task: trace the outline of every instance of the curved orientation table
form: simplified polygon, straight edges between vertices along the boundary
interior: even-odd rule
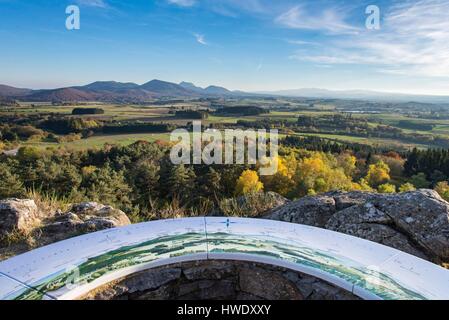
[[[346,290],[364,299],[386,299],[390,300],[413,299],[449,299],[449,270],[398,250],[365,240],[319,228],[295,224],[257,219],[225,218],[211,218],[207,217],[149,222],[97,232],[56,243],[29,252],[0,263],[0,299],[6,300],[19,299],[58,299],[63,300],[76,299],[107,283],[144,270],[175,263],[202,260],[226,260],[249,261],[289,268],[319,278]]]

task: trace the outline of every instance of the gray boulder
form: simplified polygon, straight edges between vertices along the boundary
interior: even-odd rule
[[[24,199],[26,200],[16,199],[7,199],[0,201],[0,236],[3,236],[14,231],[17,231],[27,233],[32,229],[40,222],[41,214],[34,200]]]
[[[284,221],[293,223],[309,225],[319,227],[324,227],[327,222],[335,212],[335,200],[331,197],[323,195],[324,196],[306,197],[297,201],[291,202],[279,208],[273,210],[267,217],[269,219]]]
[[[434,190],[418,190],[412,192],[393,194],[382,194],[358,192],[336,192],[314,197],[307,197],[273,210],[265,218],[320,227],[348,234],[383,244],[438,263],[449,263],[449,203],[443,200]]]
[[[128,225],[131,223],[129,219],[125,213],[110,206],[106,206],[95,202],[87,202],[73,205],[69,212],[56,214],[53,220],[46,225],[41,229],[48,235],[55,235],[53,236],[63,235],[69,233],[86,233],[91,232]]]

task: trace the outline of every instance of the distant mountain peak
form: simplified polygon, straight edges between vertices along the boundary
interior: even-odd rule
[[[214,94],[223,95],[221,94],[228,95],[233,93],[227,89],[223,87],[212,85],[204,89],[206,93],[210,94]]]
[[[125,90],[134,89],[139,87],[139,85],[134,83],[124,83],[113,81],[97,81],[82,87],[77,87],[95,91],[110,91]]]

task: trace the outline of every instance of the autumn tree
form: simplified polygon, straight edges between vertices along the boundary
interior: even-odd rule
[[[245,170],[241,175],[237,181],[236,188],[236,194],[241,195],[256,193],[262,191],[264,187],[263,183],[259,180],[259,177],[256,171],[250,170]]]
[[[337,162],[339,166],[343,169],[346,175],[351,177],[355,174],[356,168],[357,158],[350,154],[346,152],[344,152],[337,157]]]
[[[266,176],[262,176],[261,180],[264,185],[264,189],[275,192],[284,196],[288,196],[294,188],[295,183],[293,179],[297,168],[297,161],[294,153],[283,157],[279,156],[272,161],[277,161],[278,170],[274,175]]]
[[[297,189],[296,196],[312,195],[318,193],[326,192],[334,190],[352,190],[352,179],[346,175],[343,168],[339,167],[336,158],[330,154],[315,152],[310,155],[300,160],[294,179],[296,183]]]
[[[376,188],[381,185],[387,183],[390,179],[390,169],[386,163],[382,161],[378,161],[378,162],[369,166],[366,178],[366,180],[370,186]]]

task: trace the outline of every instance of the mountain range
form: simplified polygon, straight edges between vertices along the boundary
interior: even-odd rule
[[[16,99],[22,101],[46,102],[55,101],[79,101],[132,102],[142,102],[157,98],[190,98],[214,96],[226,96],[241,95],[241,93],[233,92],[224,88],[216,86],[210,86],[204,89],[196,86],[191,83],[183,82],[179,84],[172,83],[159,80],[153,80],[141,85],[134,83],[126,83],[111,81],[99,81],[83,86],[77,86],[53,89],[34,90],[30,89],[18,88],[4,85],[0,85],[0,98],[7,99]]]
[[[249,93],[241,91],[232,91],[219,86],[209,86],[205,88],[201,88],[190,82],[182,82],[178,84],[159,80],[153,80],[141,85],[129,82],[125,83],[113,81],[99,81],[83,86],[77,86],[53,89],[34,90],[23,88],[17,88],[5,85],[0,85],[0,100],[15,100],[35,102],[70,102],[75,101],[79,102],[92,101],[115,102],[145,102],[153,99],[164,98],[190,98],[213,97],[274,96],[328,99],[343,99],[364,100],[386,102],[410,102],[433,103],[449,104],[449,96],[425,95],[418,95],[360,90],[352,90],[340,91],[312,88]]]
[[[257,92],[259,94],[273,96],[301,97],[306,98],[333,99],[339,99],[362,100],[386,102],[409,102],[432,103],[442,103],[446,104],[449,103],[449,96],[437,95],[421,95],[415,94],[393,93],[365,90],[331,90],[315,88],[303,88],[301,89]]]

